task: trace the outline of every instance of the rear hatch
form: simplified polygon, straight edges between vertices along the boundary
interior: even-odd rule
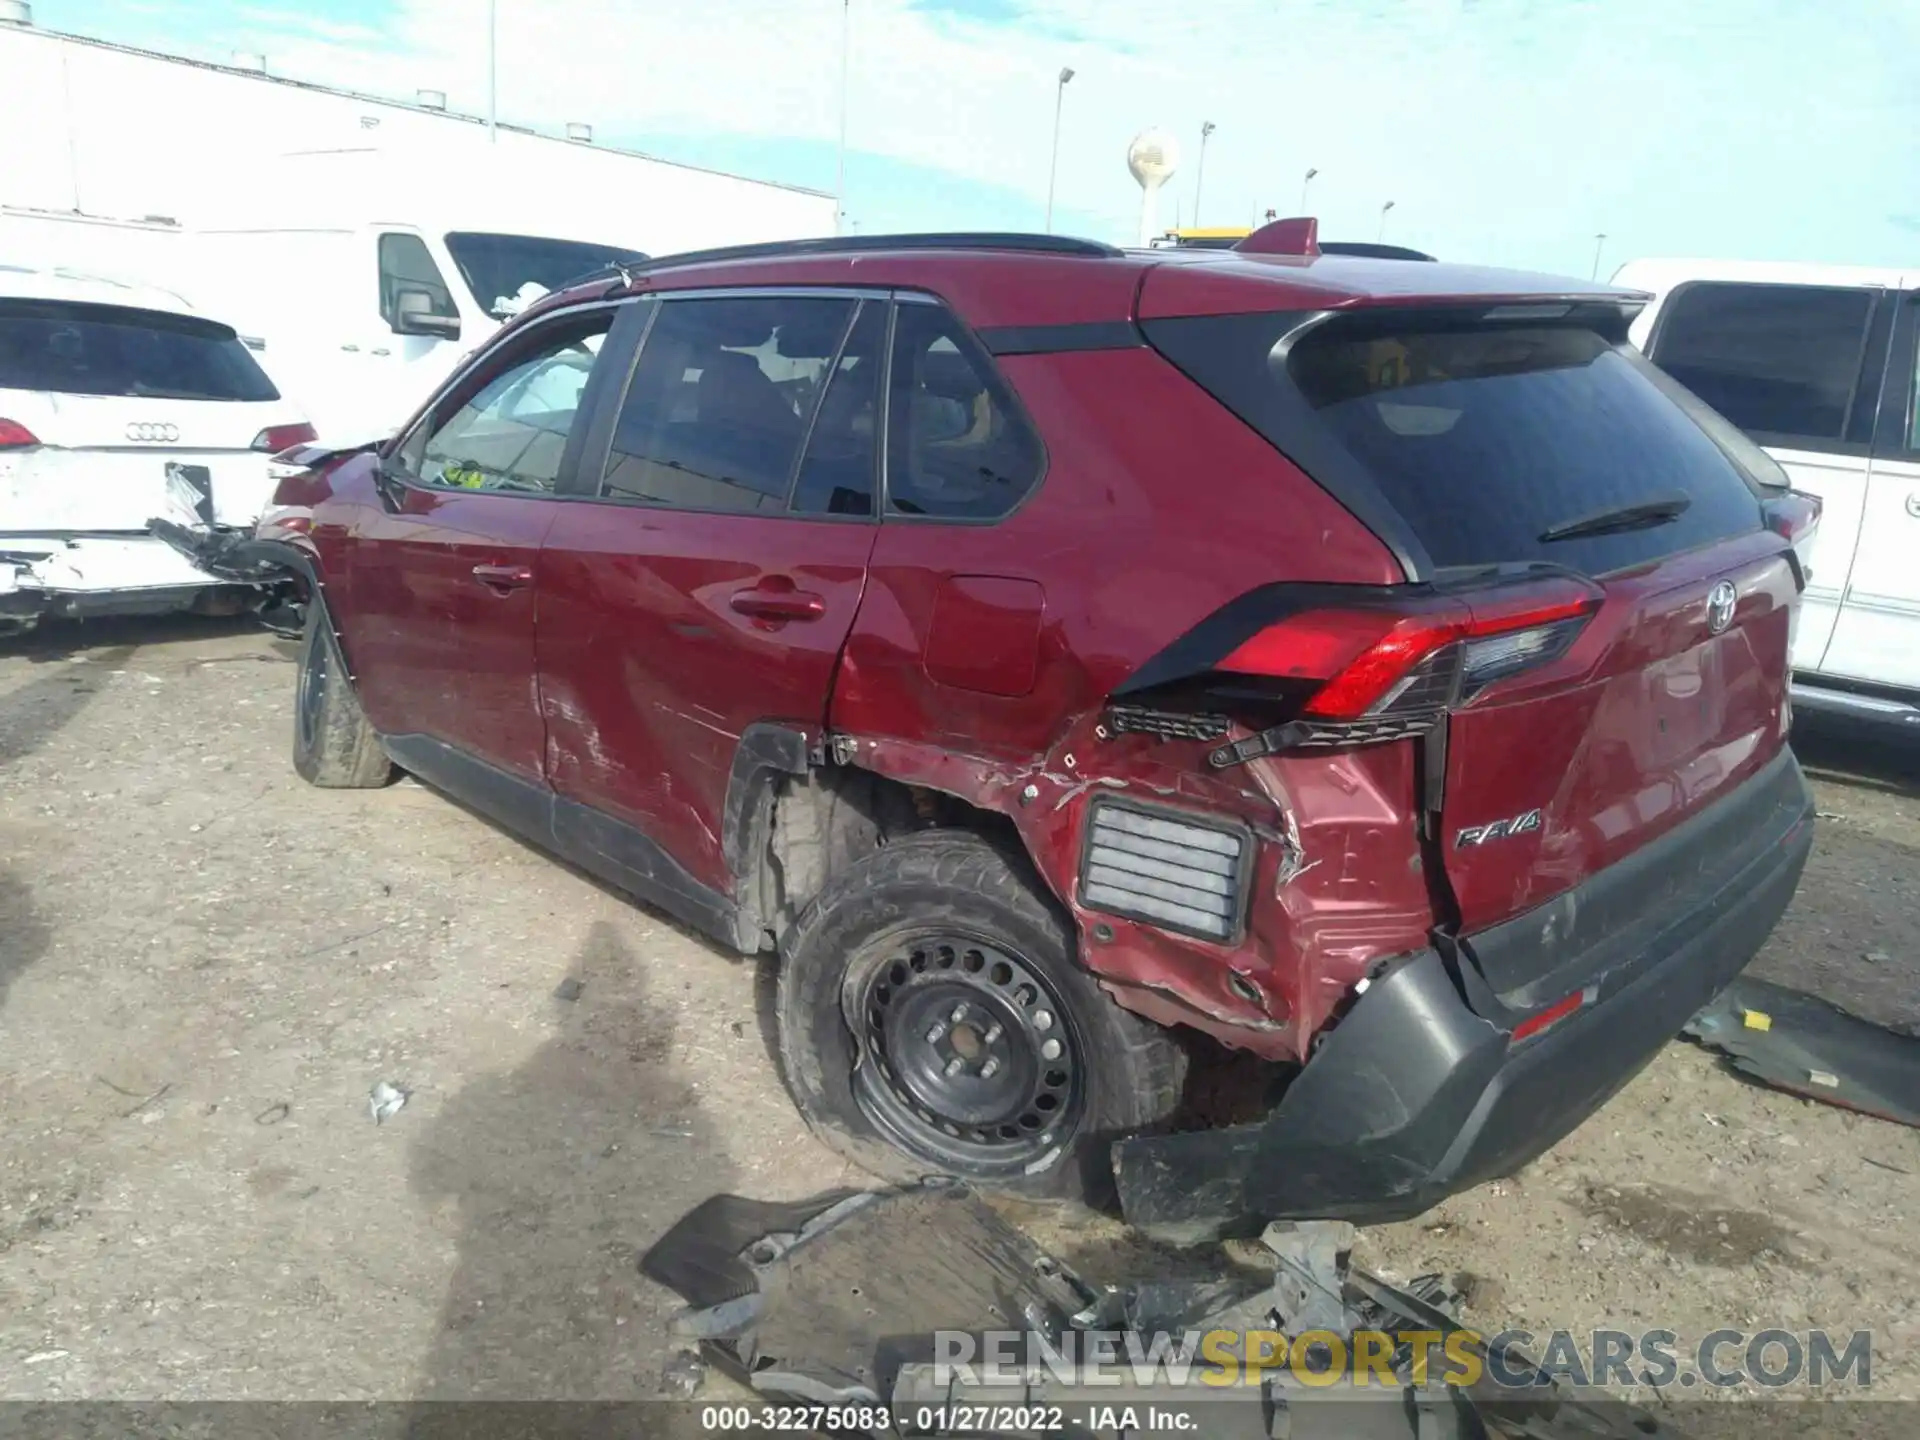
[[[1407,586],[1322,588],[1290,596],[1285,585],[1218,647],[1214,670],[1277,685],[1292,696],[1289,721],[1217,749],[1212,763],[1230,765],[1276,749],[1403,743],[1418,746],[1427,844],[1442,862],[1453,922],[1468,936],[1544,904],[1711,805],[1766,765],[1785,743],[1789,628],[1801,581],[1784,538],[1768,527],[1766,475],[1714,417],[1622,343],[1629,313],[1618,301],[1446,304],[1314,314],[1247,314],[1149,320],[1142,327],[1155,347],[1342,501],[1402,557]],[[1515,955],[1516,974],[1487,977],[1503,992],[1526,985],[1526,956]]]
[[[272,495],[267,452],[312,437],[232,330],[201,318],[127,307],[44,300],[0,299],[0,421],[11,422],[0,458],[0,532],[145,532],[149,519],[169,514],[168,462],[201,468],[192,479],[211,488],[200,518],[227,525],[251,524]]]

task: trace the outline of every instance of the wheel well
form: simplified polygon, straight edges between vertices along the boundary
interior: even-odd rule
[[[927,830],[946,829],[974,832],[1025,858],[1025,849],[1011,819],[945,792],[908,784],[853,766],[815,766],[802,773],[780,776],[772,788],[762,827],[764,842],[757,846],[757,873],[747,877],[746,890],[768,936],[776,942],[827,884],[844,870],[902,836]]]

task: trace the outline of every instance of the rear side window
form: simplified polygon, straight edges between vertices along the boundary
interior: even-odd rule
[[[786,511],[802,447],[824,384],[860,302],[843,298],[742,297],[662,301],[622,400],[601,492],[603,498],[701,511],[768,513]]]
[[[989,520],[1007,514],[1035,487],[1042,475],[1043,455],[1039,440],[1013,402],[984,351],[943,306],[905,302],[897,307],[888,434],[888,500],[892,514],[944,519]]]
[[[1759,528],[1756,483],[1670,393],[1670,385],[1637,353],[1579,325],[1501,324],[1401,313],[1338,319],[1317,325],[1286,348],[1278,344],[1304,317],[1280,315],[1211,317],[1153,323],[1148,336],[1184,370],[1379,530],[1381,515],[1413,535],[1438,569],[1550,561],[1599,575]]]
[[[259,403],[280,399],[278,391],[231,329],[201,318],[125,307],[36,300],[0,300],[0,388],[84,395]]]
[[[1666,302],[1651,343],[1652,358],[1673,377],[1745,431],[1778,443],[1831,444],[1842,440],[1858,380],[1875,291],[1858,288],[1699,282],[1680,287]]]

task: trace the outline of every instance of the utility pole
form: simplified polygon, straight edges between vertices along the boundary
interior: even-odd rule
[[[1592,270],[1590,278],[1596,280],[1600,266],[1601,255],[1607,235],[1603,232],[1595,235],[1596,243]]]
[[[1059,71],[1056,92],[1056,112],[1054,122],[1045,223],[1046,233],[1053,233],[1053,214],[1064,90],[1075,74],[1072,68],[1064,67]]]
[[[1196,192],[1194,222],[1196,228],[1201,225],[1201,200],[1204,175],[1204,164],[1208,139],[1217,127],[1214,123],[1209,121],[1202,124],[1200,133],[1201,137],[1198,159],[1196,167]]]
[[[488,94],[487,123],[489,144],[497,143],[497,0],[488,0],[487,22],[488,36]]]
[[[846,209],[845,204],[845,169],[848,117],[850,0],[843,0],[840,55],[839,129],[836,166],[836,234],[844,233]]]

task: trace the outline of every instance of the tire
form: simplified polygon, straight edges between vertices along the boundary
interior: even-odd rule
[[[296,772],[309,783],[321,788],[378,788],[390,782],[394,769],[359,703],[324,606],[315,598],[307,607],[294,709],[293,759]]]
[[[1025,865],[971,832],[927,831],[886,846],[841,873],[804,913],[784,944],[775,1004],[783,1077],[801,1115],[819,1139],[863,1168],[895,1183],[948,1174],[989,1190],[1108,1206],[1113,1199],[1110,1142],[1170,1118],[1181,1098],[1186,1053],[1168,1032],[1120,1008],[1076,962],[1073,928]],[[856,1039],[848,1014],[862,1016],[862,1035]]]

